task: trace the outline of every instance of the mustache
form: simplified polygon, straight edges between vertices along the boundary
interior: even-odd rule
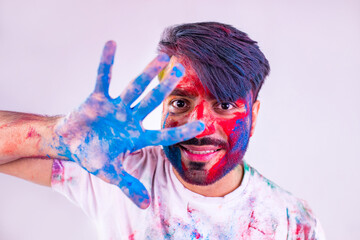
[[[175,145],[195,145],[199,146],[206,145],[212,145],[217,146],[223,148],[228,148],[228,144],[227,141],[219,140],[221,139],[216,139],[208,137],[203,137],[205,138],[199,138],[201,139],[195,138],[189,139],[189,140],[178,143]]]

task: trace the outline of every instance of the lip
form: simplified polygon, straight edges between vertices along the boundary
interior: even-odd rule
[[[220,147],[212,145],[204,145],[200,146],[190,145],[180,145],[180,148],[188,160],[196,162],[208,162],[215,159],[221,153],[223,149]]]

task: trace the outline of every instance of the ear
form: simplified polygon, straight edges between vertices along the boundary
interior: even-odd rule
[[[256,123],[258,115],[258,114],[260,107],[260,103],[257,99],[257,101],[255,101],[252,107],[252,121],[251,126],[250,137],[254,134]]]

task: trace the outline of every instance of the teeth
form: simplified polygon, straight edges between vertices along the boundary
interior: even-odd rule
[[[206,154],[215,152],[218,150],[213,150],[199,151],[195,151],[188,149],[186,149],[190,152],[196,154]]]

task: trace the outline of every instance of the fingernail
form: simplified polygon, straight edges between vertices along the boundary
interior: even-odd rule
[[[160,54],[159,54],[157,58],[159,60],[157,61],[163,62],[167,62],[171,59],[170,58],[167,54],[163,53],[162,53]]]
[[[102,57],[101,62],[112,65],[114,61],[114,57],[116,49],[116,43],[113,41],[107,41],[104,48]]]
[[[108,47],[116,47],[116,42],[112,40],[110,40],[106,42],[105,46]]]
[[[203,122],[199,121],[197,122],[198,124],[196,130],[201,132],[204,131],[205,127],[205,124]]]
[[[175,74],[175,76],[179,78],[180,77],[184,75],[185,69],[180,63],[178,63],[173,67],[172,71],[172,75]]]

